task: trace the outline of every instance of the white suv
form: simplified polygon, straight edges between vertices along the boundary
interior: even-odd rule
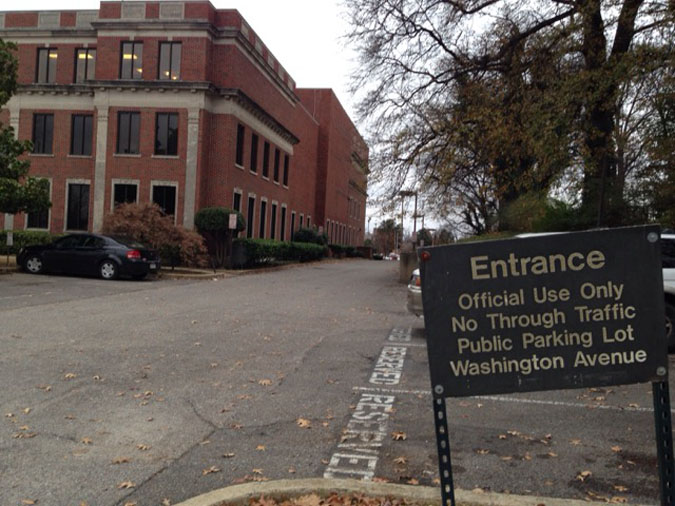
[[[669,351],[675,352],[675,334],[674,330],[675,318],[675,234],[667,233],[661,234],[662,261],[665,297],[666,319],[666,332],[668,343]]]

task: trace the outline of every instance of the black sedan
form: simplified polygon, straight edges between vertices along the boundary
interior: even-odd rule
[[[156,273],[161,265],[158,253],[131,239],[83,233],[67,235],[49,244],[23,247],[17,256],[17,263],[27,272],[35,274],[46,272],[56,272],[86,275],[97,275],[104,279],[109,280],[125,275],[130,276],[135,279],[143,279],[150,273]]]

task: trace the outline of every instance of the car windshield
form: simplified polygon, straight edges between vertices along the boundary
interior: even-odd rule
[[[133,239],[126,237],[112,236],[111,238],[117,242],[121,244],[130,248],[139,249],[146,249],[147,247],[143,244]]]

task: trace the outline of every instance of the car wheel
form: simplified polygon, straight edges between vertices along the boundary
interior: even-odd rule
[[[28,257],[24,264],[24,267],[27,272],[34,274],[38,274],[43,272],[44,267],[43,262],[40,256],[34,255],[29,257]]]
[[[668,346],[669,352],[675,353],[675,331],[673,326],[675,325],[675,307],[671,302],[666,301],[665,307],[666,321],[666,335]]]
[[[101,278],[108,280],[112,280],[118,278],[118,266],[114,261],[110,260],[104,260],[99,267],[99,271]]]

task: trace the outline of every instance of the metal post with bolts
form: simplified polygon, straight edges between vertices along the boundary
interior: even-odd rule
[[[670,402],[669,385],[667,377],[665,381],[657,382],[652,383],[657,451],[659,473],[661,506],[671,506],[675,505],[675,464],[673,460],[673,449],[672,426]]]
[[[456,506],[451,464],[451,457],[447,421],[446,403],[443,386],[437,384],[434,388],[433,408],[435,424],[439,463],[439,470],[441,485],[441,490],[442,506]]]

